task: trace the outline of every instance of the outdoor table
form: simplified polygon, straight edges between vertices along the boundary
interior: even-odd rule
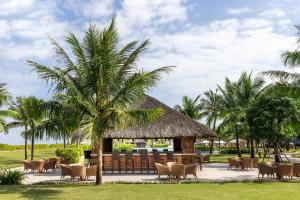
[[[86,167],[82,164],[70,164],[71,170],[73,170],[73,168],[71,167],[75,166],[79,166],[83,168],[85,170]],[[80,180],[83,181],[84,181],[85,176],[84,178],[84,176],[80,176]]]

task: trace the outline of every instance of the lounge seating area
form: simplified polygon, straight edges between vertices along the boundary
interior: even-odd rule
[[[286,178],[288,179],[292,179],[295,177],[297,177],[298,178],[300,174],[300,163],[288,164],[282,164],[274,162],[266,162],[266,164],[258,164],[259,173],[258,174],[258,179],[261,175],[262,180],[266,174],[268,178],[273,178],[277,177],[278,179],[282,179]]]
[[[188,174],[189,175],[193,175],[196,179],[197,178],[197,174],[198,164],[191,164],[187,165],[181,164],[177,162],[168,162],[166,165],[158,163],[155,163],[155,165],[157,169],[158,174],[158,178],[159,180],[161,176],[164,175],[168,176],[168,178],[177,179],[184,178],[182,179],[187,179]]]

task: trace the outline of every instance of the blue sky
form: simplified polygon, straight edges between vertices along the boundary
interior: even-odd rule
[[[64,46],[64,37],[70,31],[81,37],[89,21],[103,27],[108,24],[112,16],[116,16],[120,37],[122,44],[132,40],[144,40],[149,38],[151,42],[150,48],[139,61],[138,66],[144,69],[152,69],[160,66],[169,65],[177,66],[173,72],[163,77],[159,85],[150,92],[151,95],[171,106],[180,103],[183,95],[194,97],[207,90],[216,88],[217,83],[222,86],[225,76],[235,80],[243,70],[252,71],[256,73],[270,69],[281,69],[280,55],[284,50],[293,49],[296,41],[294,25],[299,23],[298,18],[300,11],[300,0],[270,0],[266,1],[258,0],[153,0],[125,0],[121,1],[113,0],[59,0],[0,0],[0,82],[7,83],[7,88],[14,97],[34,95],[46,99],[50,97],[47,86],[34,74],[26,63],[27,58],[49,65],[54,63],[53,51],[49,42],[50,36]],[[19,135],[21,129],[14,129],[7,135],[0,135],[0,143],[22,144],[23,140]]]

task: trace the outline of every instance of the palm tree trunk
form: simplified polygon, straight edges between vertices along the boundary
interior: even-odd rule
[[[34,142],[35,137],[34,139],[34,133],[32,133],[31,140],[31,160],[34,160],[34,146],[35,140]]]
[[[65,150],[66,147],[66,134],[64,132],[63,137],[63,146]]]
[[[97,143],[97,164],[96,179],[96,185],[98,185],[102,184],[102,139],[101,137]]]
[[[250,134],[250,156],[251,158],[255,158],[254,145],[254,143],[253,138],[251,132]]]
[[[28,158],[27,147],[27,126],[25,126],[25,136],[24,134],[25,142],[24,146],[25,160],[29,159]]]
[[[236,140],[236,149],[238,157],[243,157],[241,155],[239,143],[239,134],[237,132],[237,127],[235,127],[235,131],[236,135],[235,134]]]
[[[213,153],[214,139],[212,136],[211,140],[210,153],[211,155]],[[213,127],[213,131],[215,131],[216,122],[216,118],[214,118]]]

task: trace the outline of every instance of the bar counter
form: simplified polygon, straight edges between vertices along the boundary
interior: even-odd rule
[[[195,161],[196,155],[196,153],[178,153],[174,152],[174,157],[175,161],[184,164],[189,164]],[[115,170],[118,171],[119,163],[119,161],[114,161],[114,164],[112,159],[112,154],[108,153],[104,153],[103,156],[103,167],[104,171],[111,171],[113,164]],[[141,163],[140,154],[138,153],[133,153],[134,167],[134,171],[140,171],[141,167]],[[120,165],[121,171],[125,171],[126,166],[125,159],[125,153],[120,153]],[[155,168],[154,164],[153,155],[152,153],[148,153],[149,170],[153,170]],[[160,152],[160,163],[165,164],[168,162],[167,157],[167,153],[162,152],[161,154]],[[95,154],[91,154],[92,158],[92,162],[95,163],[96,161],[96,156]],[[131,169],[131,162],[128,162],[128,171],[132,170]],[[145,164],[144,162],[143,167]]]

